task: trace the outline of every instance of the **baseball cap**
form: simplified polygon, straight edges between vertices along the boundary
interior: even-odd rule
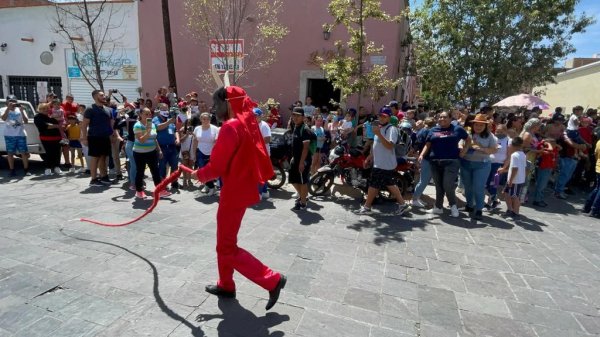
[[[554,113],[552,117],[552,121],[565,121],[565,118],[563,114],[559,113]]]
[[[9,95],[6,97],[6,101],[9,102],[17,102],[17,97],[14,95]]]
[[[259,108],[253,108],[253,113],[257,116],[261,116],[263,113],[261,109]]]
[[[294,107],[292,111],[292,114],[296,114],[299,115],[304,116],[304,109],[301,107]]]
[[[388,105],[391,107],[393,107],[398,108],[399,106],[399,105],[398,101],[394,100],[390,101]]]
[[[379,114],[386,114],[386,115],[390,116],[392,115],[392,111],[390,107],[389,106],[385,106],[380,109]]]

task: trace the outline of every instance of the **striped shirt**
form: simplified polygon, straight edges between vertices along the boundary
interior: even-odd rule
[[[134,124],[133,130],[135,135],[136,135],[133,147],[133,152],[144,153],[153,152],[156,148],[156,141],[157,133],[156,126],[152,123],[152,129],[149,137],[143,143],[138,140],[138,135],[146,132],[146,126],[139,121]]]

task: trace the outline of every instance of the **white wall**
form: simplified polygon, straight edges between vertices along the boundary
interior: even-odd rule
[[[33,7],[24,7],[0,9],[0,43],[7,43],[8,47],[5,52],[0,51],[0,75],[2,79],[4,95],[8,94],[8,76],[38,76],[61,77],[63,95],[69,92],[69,82],[67,76],[65,57],[65,49],[71,47],[61,36],[53,32],[51,27],[56,14],[54,7],[50,6],[37,6]],[[113,43],[118,47],[132,48],[139,50],[138,43],[139,39],[137,2],[114,4],[115,9],[120,8],[118,16],[125,15],[121,28],[122,32],[117,34],[123,37]],[[52,53],[54,58],[52,64],[44,65],[40,59],[40,54],[45,51],[49,51],[50,42],[55,42],[57,46]],[[89,104],[92,97],[75,97],[76,101]],[[33,38],[34,42],[21,41],[21,38]],[[141,73],[138,68],[138,83],[141,83]],[[139,51],[138,53],[138,64],[139,66]],[[112,22],[119,22],[119,19]]]

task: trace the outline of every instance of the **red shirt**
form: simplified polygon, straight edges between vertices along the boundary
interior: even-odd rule
[[[584,141],[591,145],[593,142],[593,130],[589,127],[580,127],[579,130],[578,130],[581,137]],[[588,153],[588,149],[587,149],[583,152],[587,154]]]
[[[65,113],[65,118],[67,118],[71,115],[76,116],[78,109],[78,104],[74,102],[70,103],[68,101],[64,101],[61,105],[61,107]]]
[[[553,147],[552,151],[548,152],[546,149],[548,148],[547,144],[543,145],[544,150],[541,155],[539,165],[538,165],[540,169],[554,169],[556,166],[556,164],[559,152],[557,147]]]

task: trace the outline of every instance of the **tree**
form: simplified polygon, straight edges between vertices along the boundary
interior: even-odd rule
[[[110,62],[120,56],[122,51],[114,41],[118,41],[124,34],[118,29],[122,26],[125,16],[117,17],[121,10],[108,0],[96,1],[82,0],[81,2],[72,4],[54,4],[56,14],[53,24],[53,30],[60,35],[73,50],[74,62],[81,71],[81,75],[93,89],[104,90],[104,81],[114,76],[121,66],[118,62]]]
[[[593,22],[593,18],[584,14],[575,15],[575,7],[579,0],[424,0],[423,5],[413,13],[411,29],[417,50],[417,68],[423,84],[423,92],[427,98],[439,104],[460,103],[475,108],[482,101],[496,101],[503,97],[530,90],[533,86],[553,80],[555,64],[575,50],[570,41],[574,34],[581,33]]]
[[[168,0],[162,0],[161,4],[163,25],[164,37],[166,54],[167,66],[169,81],[169,85],[173,87],[177,86],[176,80],[176,76],[173,51],[172,42],[171,30],[170,23],[170,16]]]
[[[199,40],[201,44],[208,47],[212,41],[220,47],[218,59],[223,72],[228,69],[233,76],[232,84],[238,83],[240,79],[252,71],[265,68],[272,64],[277,58],[276,47],[288,33],[288,28],[278,21],[278,16],[282,8],[283,0],[185,0],[187,25],[193,35]],[[209,68],[202,71],[198,79],[210,88],[210,83],[214,83],[211,72],[212,63]],[[243,38],[243,52],[239,43],[229,43]]]
[[[370,55],[381,54],[384,46],[376,46],[374,42],[367,39],[365,24],[368,20],[377,20],[385,22],[400,22],[401,16],[391,16],[381,8],[381,2],[377,0],[331,0],[327,9],[334,19],[333,23],[324,25],[324,30],[332,30],[340,26],[347,31],[349,37],[347,41],[336,40],[334,43],[336,51],[333,57],[326,59],[321,57],[317,59],[321,68],[325,71],[326,78],[331,81],[335,89],[340,89],[342,101],[353,95],[358,93],[358,106],[360,106],[361,97],[365,96],[377,102],[383,97],[387,95],[388,91],[397,86],[401,79],[390,79],[386,65],[373,64],[370,68],[365,67],[365,60]]]

